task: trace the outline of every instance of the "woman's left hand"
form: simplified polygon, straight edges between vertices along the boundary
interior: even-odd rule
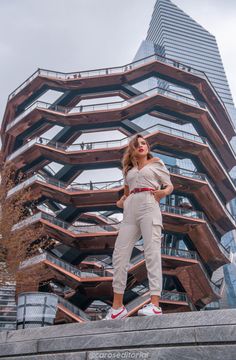
[[[161,198],[162,198],[166,195],[163,194],[163,190],[153,190],[155,191],[151,191],[151,192],[155,198],[156,201],[160,202]]]

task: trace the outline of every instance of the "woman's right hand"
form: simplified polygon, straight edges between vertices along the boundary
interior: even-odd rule
[[[127,197],[128,196],[124,195],[116,202],[117,207],[122,208],[124,207],[124,201],[125,201]]]

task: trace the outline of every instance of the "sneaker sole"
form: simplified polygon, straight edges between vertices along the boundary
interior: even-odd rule
[[[152,314],[148,315],[144,314],[138,314],[138,316],[159,316],[164,314],[161,313],[159,314]]]
[[[115,321],[113,320],[118,320],[128,317],[126,313],[125,315],[124,315],[121,317],[113,319],[104,319],[106,318],[102,319],[100,320],[110,320]]]

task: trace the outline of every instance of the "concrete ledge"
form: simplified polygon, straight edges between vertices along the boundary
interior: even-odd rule
[[[99,321],[82,324],[73,324],[14,331],[10,331],[0,335],[0,359],[11,360],[16,359],[23,360],[58,360],[113,359],[172,359],[217,359],[222,360],[235,359],[236,347],[236,309],[228,309],[203,312],[195,312],[168,314],[157,317],[135,317],[122,320],[106,321]]]

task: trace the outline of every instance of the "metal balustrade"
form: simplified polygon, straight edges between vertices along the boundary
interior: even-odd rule
[[[111,273],[110,273],[105,270],[95,269],[89,268],[91,269],[78,269],[74,266],[73,266],[66,262],[47,253],[46,255],[46,259],[57,265],[62,268],[79,277],[83,278],[88,277],[92,277],[103,276],[103,277],[107,276],[111,276]]]
[[[227,258],[230,258],[230,253],[223,245],[219,240],[212,229],[211,225],[208,222],[206,217],[203,212],[195,210],[191,210],[185,209],[178,207],[171,206],[163,204],[160,204],[160,207],[162,211],[187,217],[193,218],[200,219],[204,220],[208,229],[211,233],[221,250]]]
[[[25,261],[21,263],[20,268],[21,269],[34,265],[43,261],[47,260],[67,271],[72,274],[78,277],[82,278],[93,277],[109,276],[113,275],[110,272],[106,271],[107,268],[103,270],[89,268],[91,269],[79,269],[76,267],[46,252],[42,254],[38,255],[26,260]]]
[[[194,68],[171,59],[160,55],[154,54],[144,58],[125,65],[124,66],[107,68],[98,69],[86,71],[74,72],[66,73],[49,70],[43,69],[38,69],[28,78],[9,95],[8,101],[14,97],[24,88],[34,80],[38,76],[44,77],[48,77],[53,79],[66,80],[73,80],[86,77],[91,77],[105,75],[109,75],[123,73],[129,71],[146,64],[155,60],[162,62],[174,67],[201,77],[206,80],[210,83],[209,79],[208,79],[206,74],[202,71],[198,70]]]
[[[177,292],[167,291],[163,291],[162,294],[161,299],[164,300],[181,301],[189,302],[187,300],[187,298],[186,293]]]
[[[162,255],[167,255],[177,257],[181,257],[189,259],[192,259],[200,261],[200,259],[196,251],[186,250],[179,249],[171,247],[161,247],[161,251]],[[137,264],[137,263],[145,258],[144,252],[142,252],[131,259],[130,262],[133,265]]]
[[[92,77],[96,76],[117,74],[126,72],[137,68],[147,63],[149,63],[155,60],[164,63],[168,65],[179,69],[182,71],[190,73],[202,78],[207,81],[208,85],[211,89],[224,109],[228,119],[232,126],[233,123],[229,115],[221,98],[212,84],[205,72],[199,70],[184,64],[180,62],[157,54],[154,54],[149,56],[131,63],[125,65],[120,67],[115,67],[98,69],[87,71],[74,72],[66,73],[59,72],[43,69],[38,69],[30,76],[9,95],[8,100],[9,101],[14,98],[17,94],[35,79],[39,76],[42,77],[48,77],[53,79],[66,80],[74,80],[86,77]]]
[[[117,220],[113,219],[108,217],[103,214],[102,215],[99,211],[98,214],[98,216],[103,219],[108,223],[111,225],[116,224],[117,222]],[[124,180],[121,180],[121,184],[123,181]]]
[[[13,226],[12,230],[18,229],[38,221],[42,219],[46,220],[62,228],[73,232],[76,234],[104,232],[114,231],[114,225],[116,226],[116,231],[118,231],[120,226],[121,222],[116,222],[118,223],[112,225],[101,224],[103,225],[84,225],[76,226],[72,225],[49,214],[42,212],[38,213],[24,220]],[[170,214],[174,214],[194,219],[199,219],[204,220],[206,225],[223,253],[227,258],[231,257],[229,251],[221,244],[219,240],[214,233],[203,212],[195,210],[183,209],[183,208],[171,206],[163,204],[160,204],[160,210]]]
[[[164,133],[170,134],[176,136],[181,137],[185,139],[201,143],[208,144],[207,139],[207,138],[193,133],[187,132],[189,131],[182,130],[165,125],[161,124],[157,124],[149,127],[140,132],[141,134],[146,135],[146,131],[150,133],[156,130],[157,131],[159,130],[163,132]]]
[[[7,131],[17,124],[18,122],[35,109],[47,110],[51,111],[70,115],[79,113],[88,112],[92,112],[104,110],[112,110],[121,109],[146,98],[154,96],[158,94],[184,103],[189,104],[198,108],[202,108],[208,110],[205,103],[202,101],[197,101],[191,98],[186,96],[164,88],[159,87],[155,87],[129,99],[121,101],[115,102],[106,103],[89,105],[81,105],[74,107],[64,107],[60,105],[54,105],[46,102],[40,101],[36,101],[7,125],[6,130]]]
[[[103,232],[114,231],[114,225],[116,226],[118,231],[121,222],[117,222],[116,224],[110,225],[103,224],[99,225],[84,225],[76,226],[72,225],[49,214],[41,212],[25,219],[17,224],[14,225],[12,230],[15,230],[27,225],[34,223],[41,219],[47,220],[52,223],[59,226],[64,229],[71,231],[77,234],[86,233]],[[175,214],[187,217],[194,219],[201,219],[206,221],[205,215],[201,211],[184,209],[183,208],[171,206],[163,204],[160,205],[161,210],[170,214]]]
[[[169,247],[161,247],[161,251],[162,255],[167,255],[176,257],[180,257],[184,258],[197,260],[202,270],[206,276],[208,280],[210,285],[215,293],[219,294],[221,290],[221,283],[219,286],[211,280],[211,279],[208,273],[202,263],[199,256],[196,251],[186,250]],[[144,251],[133,258],[130,261],[132,265],[134,265],[145,258]]]
[[[161,294],[161,299],[163,300],[182,301],[188,302],[187,298],[187,294],[185,293],[173,291],[163,290]],[[134,292],[141,296],[141,295],[145,296],[143,295],[147,292],[149,292],[149,289],[145,286],[142,284],[139,284],[144,286],[140,289],[139,289],[137,285],[137,289],[133,289],[133,293]],[[143,297],[140,297],[140,302],[142,302]],[[134,300],[136,300],[135,298]]]
[[[188,169],[182,168],[178,166],[174,166],[166,164],[166,166],[170,173],[183,176],[186,177],[192,178],[194,179],[206,181],[207,180],[207,176],[203,173],[197,172],[198,171],[193,171]]]
[[[25,180],[19,184],[9,190],[7,194],[7,197],[9,197],[15,193],[29,186],[34,183],[34,182],[38,180],[41,181],[46,182],[45,178],[38,174],[35,175]]]
[[[161,251],[163,255],[168,255],[177,257],[181,257],[189,259],[192,259],[200,261],[200,259],[196,251],[181,249],[170,247],[161,247]]]
[[[160,207],[162,211],[172,214],[180,215],[183,216],[196,219],[201,219],[206,221],[206,218],[203,212],[202,211],[185,209],[180,207],[166,205],[164,204],[160,204]]]
[[[58,297],[58,303],[62,305],[67,309],[70,311],[74,314],[78,316],[82,319],[89,321],[91,320],[91,317],[82,310],[65,299],[59,296]]]
[[[68,191],[72,193],[76,191],[82,191],[91,190],[91,183],[73,183],[69,186],[68,184],[51,177],[43,176],[39,174],[36,174],[31,177],[25,180],[8,191],[8,196],[10,196],[16,192],[21,190],[29,186],[37,181],[52,185]],[[206,181],[206,175],[196,172],[181,168],[167,165],[168,170],[173,174],[176,174],[192,178]],[[92,182],[93,191],[99,190],[103,190],[114,189],[123,186],[124,181],[121,179],[117,181],[97,182]],[[104,217],[100,213],[99,216]]]
[[[201,268],[205,274],[208,279],[209,282],[212,289],[215,293],[220,294],[221,290],[221,284],[218,284],[211,280],[211,279],[208,273],[205,268],[201,262],[199,262],[199,264]]]
[[[7,161],[13,160],[17,156],[24,152],[31,147],[36,144],[43,145],[57,149],[68,151],[78,151],[100,149],[105,149],[115,147],[120,147],[128,144],[128,142],[131,137],[125,137],[121,139],[117,140],[100,141],[92,142],[82,142],[74,144],[67,145],[62,143],[53,141],[49,139],[42,137],[36,137],[25,144],[7,157]],[[206,138],[189,132],[173,128],[172,127],[160,124],[156,124],[143,129],[142,128],[141,134],[146,135],[153,132],[158,131],[169,134],[174,135],[193,141],[209,145]]]
[[[144,303],[145,301],[150,299],[150,294],[148,289],[146,289],[145,293],[143,293],[139,296],[135,298],[125,305],[126,308],[128,312],[132,311],[135,308],[140,305]]]
[[[84,147],[92,149],[106,148],[115,147],[121,146],[128,143],[129,136],[120,140],[104,141],[66,145],[47,139],[40,137],[36,137],[7,157],[8,161],[12,160],[19,155],[35,144],[47,145],[48,146],[57,149],[72,151],[80,150],[81,152]],[[184,131],[175,129],[168,126],[157,124],[142,130],[143,135],[146,135],[146,132],[151,132],[159,130],[166,133],[170,134],[174,134],[181,137],[193,140],[197,142],[207,144],[221,166],[221,164],[218,159],[218,156],[213,148],[209,144],[206,138]],[[214,189],[214,187],[207,175],[198,172],[192,171],[175,166],[176,167],[167,165],[168,168],[172,173],[197,179],[207,181],[211,185],[211,189],[214,193],[217,198],[222,204],[223,207],[231,219],[232,223],[234,221],[233,217],[225,206],[219,196]],[[85,184],[77,184],[73,183],[67,187],[67,191],[69,189],[72,191],[78,188],[88,190],[86,189],[93,190],[110,189],[117,186],[121,186],[121,180],[119,180],[117,184],[113,182],[100,182],[92,183],[92,189],[91,188],[91,183]],[[48,178],[50,182],[53,185],[53,178]],[[59,186],[60,182],[57,182],[55,185]],[[66,186],[63,184],[63,189]],[[43,181],[43,178],[40,179]]]
[[[39,221],[42,217],[41,212],[38,213],[32,216],[28,217],[25,219],[14,225],[13,224],[12,231],[15,231],[29,225],[31,225]]]
[[[199,172],[181,168],[177,166],[171,166],[167,164],[166,166],[170,172],[170,173],[187,177],[190,177],[199,180],[207,181],[208,185],[216,198],[221,205],[227,215],[230,219],[233,224],[236,224],[235,220],[233,216],[230,212],[226,207],[222,199],[218,194],[215,189],[215,186],[207,175]]]
[[[214,238],[216,242],[217,241],[219,247],[221,251],[225,256],[226,258],[230,259],[231,255],[230,250],[230,246],[227,248],[225,248],[223,244],[219,241],[211,227],[209,223],[206,223],[206,225],[208,229],[211,233],[211,234]]]
[[[62,228],[67,229],[76,233],[87,232],[113,231],[115,226],[119,229],[120,222],[113,222],[108,225],[87,225],[73,226],[70,224],[68,224],[61,220],[56,218],[49,214],[42,213],[42,218],[50,221],[57,225],[61,226]],[[192,218],[196,218],[205,220],[208,227],[212,235],[216,240],[225,256],[229,258],[230,254],[228,250],[224,247],[216,237],[203,212],[195,210],[183,209],[183,208],[160,204],[161,210],[172,214],[175,214]],[[11,189],[8,193],[8,197],[9,196],[26,186],[28,186],[36,180],[55,185],[64,189],[65,189],[65,183],[59,181],[52,178],[44,178],[38,174],[28,179],[24,182]],[[175,173],[177,172],[181,174],[188,175],[192,174],[192,176],[203,179],[209,181],[206,176],[206,175],[179,168],[169,166],[169,170]],[[13,230],[19,227],[23,226],[28,223],[27,219],[22,222],[13,226]],[[30,218],[30,222],[38,221],[40,215],[37,214]],[[224,207],[228,216],[234,224],[235,220],[228,210]],[[68,189],[73,192],[76,187],[72,187]],[[220,199],[214,191],[215,194],[221,203]],[[120,186],[122,180],[118,181]],[[182,169],[185,172],[181,173]],[[114,182],[109,182],[110,184]]]
[[[53,185],[71,192],[78,191],[82,191],[91,190],[91,183],[73,183],[69,185],[66,183],[51,177],[43,176],[39,174],[36,174],[31,177],[25,180],[8,191],[8,196],[10,196],[16,192],[32,184],[36,181],[38,181]],[[170,173],[192,178],[205,181],[210,181],[205,174],[193,171],[175,166],[166,165]],[[106,190],[115,188],[123,186],[123,179],[118,180],[102,182],[92,182],[93,191],[100,190]],[[103,215],[104,214],[99,214],[99,216],[103,217],[107,220],[108,218]],[[220,201],[219,197],[216,198]],[[218,195],[215,193],[216,197]]]
[[[104,268],[112,269],[112,261],[111,257],[107,257],[104,259],[100,259],[95,256],[87,256],[86,259],[82,260],[85,261],[87,263],[93,263],[95,262],[100,265]],[[105,261],[108,260],[107,262]]]
[[[79,269],[64,261],[46,252],[42,254],[38,255],[26,260],[20,264],[20,269],[22,269],[34,265],[43,261],[47,260],[67,271],[72,274],[81,278],[94,277],[112,277],[114,268],[105,262],[95,257],[88,257],[88,261],[92,262],[96,262],[100,264],[104,267],[102,270],[98,269]],[[186,250],[169,247],[161,247],[161,251],[162,255],[166,255],[191,259],[197,260],[202,270],[206,276],[214,292],[219,293],[221,288],[221,282],[218,287],[218,285],[212,281],[210,277],[202,263],[196,251]],[[131,259],[130,260],[130,267],[145,259],[144,251]],[[105,271],[109,269],[111,271]]]
[[[208,185],[216,198],[221,205],[227,215],[230,219],[230,220],[234,225],[236,228],[236,222],[233,215],[231,213],[224,204],[224,203],[222,199],[218,194],[215,189],[215,185],[214,184],[206,174],[205,176],[205,180],[207,181]]]
[[[161,247],[161,252],[163,255],[167,255],[171,256],[180,257],[197,260],[200,261],[200,259],[196,251],[187,250],[179,249],[171,247]],[[106,267],[108,265],[111,269],[112,267],[103,260],[100,259],[94,256],[92,257],[90,256],[86,258],[86,261],[92,262],[96,262]],[[141,252],[141,253],[137,255],[130,259],[130,262],[131,266],[136,264],[145,258],[144,252]],[[111,260],[111,258],[107,256],[107,259]]]
[[[70,302],[59,296],[58,299],[59,304],[61,304],[70,311],[76,315],[77,315],[83,319],[88,321],[99,320],[106,315],[105,314],[105,313],[99,309],[99,305],[96,309],[97,313],[92,315],[87,314],[76,306],[70,303]],[[179,302],[187,302],[191,309],[191,310],[196,311],[196,309],[186,293],[177,292],[164,290],[161,295],[161,300],[167,300]],[[146,300],[150,299],[150,295],[149,290],[150,289],[146,288],[145,293],[141,293],[142,296],[136,298],[132,300],[128,303],[125,306],[128,312],[130,311],[137,306],[140,305]],[[138,294],[140,293],[136,291],[134,291]]]

